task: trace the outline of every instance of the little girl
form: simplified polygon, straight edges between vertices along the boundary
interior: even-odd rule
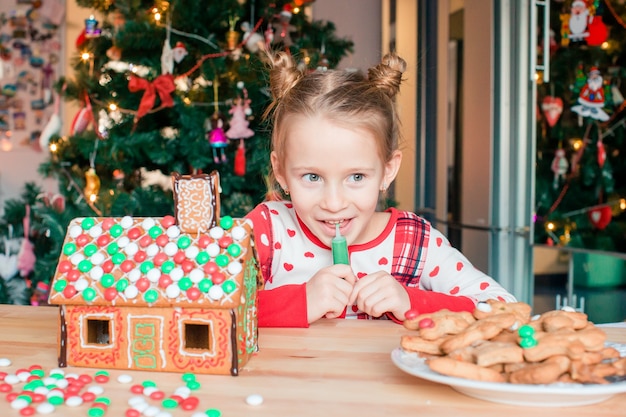
[[[248,216],[254,223],[255,240],[265,286],[258,294],[259,310],[259,326],[304,327],[321,318],[388,318],[401,323],[409,309],[424,313],[445,309],[472,311],[478,301],[494,298],[512,302],[516,299],[491,278],[478,270],[437,230],[416,214],[392,208],[384,211],[376,211],[380,194],[385,192],[397,175],[403,156],[398,148],[399,122],[394,102],[406,67],[405,61],[394,54],[387,54],[378,65],[369,69],[367,77],[359,73],[335,70],[302,73],[290,55],[280,52],[270,57],[270,85],[273,101],[268,110],[273,126],[269,199],[255,208]],[[341,235],[347,239],[350,265],[333,264],[330,246],[338,223]]]

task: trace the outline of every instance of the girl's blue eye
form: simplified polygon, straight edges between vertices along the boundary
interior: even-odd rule
[[[351,176],[351,180],[354,182],[359,182],[364,180],[365,176],[364,174],[354,174]]]
[[[306,174],[303,176],[304,180],[311,182],[316,182],[320,180],[320,177],[316,174]]]

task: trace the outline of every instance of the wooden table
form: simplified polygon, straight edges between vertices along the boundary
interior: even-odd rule
[[[604,402],[588,406],[565,408],[521,407],[498,404],[465,396],[444,385],[433,383],[404,373],[391,362],[390,352],[398,346],[403,327],[388,321],[323,320],[306,329],[260,329],[259,351],[237,377],[202,375],[196,376],[202,387],[197,393],[201,405],[194,411],[202,411],[212,408],[220,410],[223,417],[240,416],[252,417],[313,416],[361,417],[366,416],[508,417],[565,415],[569,417],[625,416],[626,394],[619,394]],[[9,373],[38,363],[47,371],[57,366],[57,307],[0,306],[0,358],[10,358],[12,365],[0,371]],[[123,417],[128,407],[127,402],[131,395],[129,386],[148,380],[155,381],[159,388],[170,394],[183,384],[180,374],[112,371],[110,381],[101,385],[112,403],[104,416]],[[60,406],[52,416],[87,416],[88,403],[77,407]],[[20,416],[19,411],[12,409],[4,394],[0,394],[0,415],[4,417]],[[607,328],[609,340],[626,343],[626,329]],[[259,393],[265,400],[261,406],[246,405],[246,396]],[[98,370],[82,368],[66,368],[66,372],[94,374]],[[116,380],[121,373],[133,376],[133,383],[123,384]],[[174,416],[190,416],[194,413],[177,408],[170,412]]]

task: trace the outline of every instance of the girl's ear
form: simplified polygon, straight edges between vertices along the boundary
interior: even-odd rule
[[[276,179],[281,186],[282,188],[287,187],[283,173],[282,167],[280,165],[278,156],[275,151],[272,151],[270,155],[270,159],[272,168],[272,170]]]
[[[397,175],[399,171],[401,165],[402,157],[402,152],[399,150],[394,151],[390,160],[385,163],[384,182],[386,189],[393,182]]]

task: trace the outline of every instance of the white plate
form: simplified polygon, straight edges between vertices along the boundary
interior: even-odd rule
[[[572,406],[578,406],[598,403],[606,400],[617,394],[626,392],[626,381],[617,382],[608,384],[567,384],[563,383],[546,385],[532,385],[484,382],[442,375],[431,370],[417,354],[403,351],[400,347],[391,351],[391,359],[396,366],[409,374],[431,381],[447,385],[459,392],[472,397],[493,402],[515,405],[551,407]]]

